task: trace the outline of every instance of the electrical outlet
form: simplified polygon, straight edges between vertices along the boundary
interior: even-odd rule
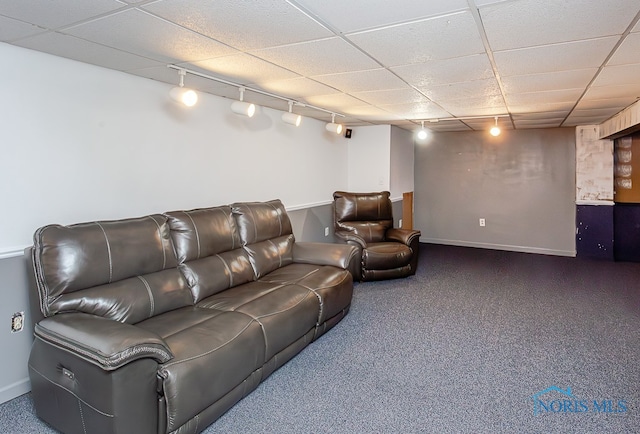
[[[11,319],[11,332],[14,333],[22,331],[24,326],[24,312],[18,312],[14,313]]]
[[[324,234],[326,238],[329,234],[329,227],[325,227]]]
[[[486,226],[486,222],[484,218],[480,218],[479,221],[479,225],[480,227],[484,227]]]
[[[399,228],[403,228],[402,227],[403,220],[401,219],[399,219],[398,226]]]

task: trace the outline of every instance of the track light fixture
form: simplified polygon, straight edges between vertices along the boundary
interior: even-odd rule
[[[188,107],[192,107],[197,103],[198,97],[197,93],[194,90],[184,87],[184,78],[186,74],[186,71],[182,69],[178,69],[179,79],[179,86],[175,87],[170,90],[170,97],[175,101],[183,104]]]
[[[343,129],[343,128],[342,124],[339,124],[335,123],[335,113],[332,113],[332,118],[331,123],[327,123],[326,126],[326,130],[333,133],[337,134],[341,134]]]
[[[294,103],[293,101],[289,101],[288,103],[289,107],[289,111],[282,114],[282,121],[288,124],[296,126],[296,127],[300,125],[302,118],[302,116],[294,113],[292,112],[292,108]]]
[[[233,112],[237,114],[242,115],[249,117],[253,117],[256,111],[256,107],[254,104],[243,101],[243,97],[245,88],[243,87],[239,87],[240,95],[240,99],[232,103],[231,108]]]
[[[424,126],[424,121],[421,121],[421,129],[419,130],[417,134],[417,138],[420,140],[424,140],[427,138],[428,134],[428,133]]]
[[[493,127],[490,129],[490,133],[492,136],[496,136],[500,135],[501,131],[499,127],[498,126],[498,116],[497,116],[493,119],[495,119],[495,123]]]

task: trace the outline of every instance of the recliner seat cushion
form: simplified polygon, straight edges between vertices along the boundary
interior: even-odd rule
[[[277,283],[293,283],[306,288],[316,294],[321,304],[318,319],[318,326],[342,312],[350,306],[353,292],[353,282],[349,271],[345,270],[336,271],[335,267],[327,266],[319,266],[311,264],[292,264],[273,271],[259,281]]]
[[[216,402],[262,367],[265,359],[265,346],[264,335],[260,323],[248,315],[238,312],[189,307],[165,314],[158,320],[153,318],[140,324],[140,327],[153,331],[162,336],[174,355],[173,359],[159,367],[158,375],[161,379],[165,399],[167,432],[171,432],[179,428],[203,410]]]
[[[296,285],[284,285],[265,282],[254,282],[236,287],[210,297],[199,303],[198,307],[212,308],[218,310],[241,312],[252,318],[261,325],[264,335],[266,350],[264,363],[315,327],[320,309],[320,303],[315,293],[303,287]]]
[[[409,264],[412,257],[412,250],[407,246],[403,244],[395,242],[384,242],[380,243],[370,243],[362,254],[362,264],[365,269],[378,270],[385,270],[399,268]]]

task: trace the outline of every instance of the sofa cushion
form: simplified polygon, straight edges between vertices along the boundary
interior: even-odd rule
[[[192,292],[194,303],[228,288],[254,280],[255,276],[247,252],[243,249],[236,225],[229,206],[219,206],[210,208],[196,209],[188,211],[175,211],[166,213],[171,231],[171,235],[175,245],[177,258],[180,263],[179,267],[185,277]]]
[[[293,233],[291,223],[283,204],[280,200],[273,200],[266,202],[254,202],[236,203],[231,206],[234,217],[236,221],[240,237],[243,245],[251,244],[291,234]]]
[[[230,251],[241,247],[241,243],[235,223],[231,213],[231,208],[227,206],[197,209],[186,211],[175,211],[166,213],[172,237],[176,250],[177,257],[180,263],[207,257],[223,252]]]
[[[291,264],[274,271],[263,278],[258,282],[270,282],[276,284],[295,284],[306,288],[316,294],[320,303],[320,310],[317,322],[320,325],[342,312],[350,306],[353,292],[353,279],[351,273],[346,270],[339,270],[332,266],[322,266],[311,264]]]
[[[278,199],[267,202],[236,203],[232,205],[233,214],[236,221],[242,243],[249,256],[256,278],[259,278],[278,268],[292,263],[293,259],[292,249],[295,241],[290,220],[282,203]]]
[[[175,267],[177,263],[166,217],[157,214],[143,217],[111,221],[103,221],[77,224],[69,226],[51,225],[38,229],[34,235],[34,246],[31,253],[42,311],[45,317],[61,311],[77,310],[120,320],[138,321],[151,314],[159,307],[161,311],[179,308],[190,302],[190,297],[184,298],[184,291],[188,289],[176,274],[163,273],[161,280],[153,276],[146,280],[136,276],[146,276]],[[110,295],[105,301],[102,291],[88,289],[102,286]],[[122,297],[133,302],[134,306],[122,306]],[[126,295],[130,290],[135,292],[137,297]],[[167,300],[158,300],[165,295]]]
[[[50,314],[73,311],[88,313],[126,323],[133,324],[168,311],[193,304],[192,295],[183,276],[177,269],[173,268],[142,276],[138,276],[122,280],[109,284],[92,287],[84,290],[61,295],[50,307]]]
[[[199,303],[197,307],[204,307],[239,312],[243,313],[255,319],[261,326],[264,334],[266,346],[265,357],[265,363],[281,351],[316,327],[320,304],[319,299],[312,291],[297,285],[287,285],[273,284],[266,282],[252,282],[228,290],[208,298]]]
[[[239,385],[263,366],[265,345],[263,333],[259,323],[249,316],[242,313],[228,311],[224,312],[213,309],[200,309],[188,307],[143,322],[138,326],[159,334],[164,339],[174,356],[172,360],[160,366],[158,374],[161,379],[165,400],[167,432],[173,432]]]
[[[396,242],[382,242],[380,243],[373,243],[369,244],[362,254],[362,264],[366,269],[375,270],[380,270],[393,269],[406,266],[411,262],[412,256],[412,251],[409,246]]]

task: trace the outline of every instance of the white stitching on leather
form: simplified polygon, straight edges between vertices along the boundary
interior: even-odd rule
[[[200,259],[201,251],[201,247],[199,234],[198,229],[191,215],[185,212],[185,213],[192,223],[194,228],[194,232],[196,236],[197,246],[197,258],[195,259]]]
[[[153,216],[149,215],[148,217],[155,223],[158,229],[158,233],[160,237],[163,256],[163,264],[162,269],[164,270],[166,267],[166,256],[165,245],[164,240],[162,236],[161,226],[160,225]]]
[[[217,347],[205,352],[198,355],[194,356],[181,360],[176,360],[176,361],[164,364],[162,368],[163,372],[168,367],[181,363],[190,361],[198,358],[203,357],[214,352],[230,343],[247,329],[255,320],[251,317],[247,315],[247,317],[251,319],[242,330],[241,330],[234,336],[226,342],[222,344]]]
[[[217,257],[220,259],[229,275],[229,288],[233,287],[233,274],[228,264],[220,255],[221,254],[216,254],[216,258]]]
[[[83,432],[86,434],[87,433],[85,424],[84,419],[82,408],[82,404],[80,400],[78,398],[78,403],[80,414],[80,416],[83,428]]]
[[[138,353],[147,352],[157,355],[157,360],[162,363],[162,360],[167,359],[169,360],[174,356],[165,350],[154,346],[137,346],[133,348],[127,348],[117,354],[117,357],[110,359],[101,358],[93,353],[81,349],[77,347],[71,347],[69,343],[54,336],[50,333],[46,333],[46,339],[36,334],[35,338],[39,339],[43,342],[65,351],[70,351],[87,361],[106,368],[112,368],[118,365],[125,359],[130,359]]]
[[[149,297],[150,304],[150,308],[149,317],[153,317],[154,315],[155,307],[153,294],[149,284],[147,280],[143,277],[138,275],[139,276],[135,276],[142,281],[144,285],[147,290]]]
[[[71,390],[57,383],[46,376],[33,367],[33,365],[29,364],[29,367],[35,372],[43,378],[48,381],[55,386],[65,390],[88,407],[100,414],[106,417],[110,417],[111,418],[115,417],[114,415],[104,412],[100,410],[89,404],[83,400]]]
[[[233,225],[234,221],[233,218],[232,213],[227,213],[224,209],[220,209],[220,211],[224,214],[227,219],[227,220],[229,227],[229,234],[231,238],[232,244],[232,250],[236,248],[235,243],[235,239],[232,235],[237,232],[233,230]]]
[[[113,271],[112,256],[111,252],[110,245],[106,232],[102,225],[98,222],[94,223],[99,226],[102,231],[104,235],[107,246],[108,255],[109,261],[109,279],[108,283],[112,282]]]

